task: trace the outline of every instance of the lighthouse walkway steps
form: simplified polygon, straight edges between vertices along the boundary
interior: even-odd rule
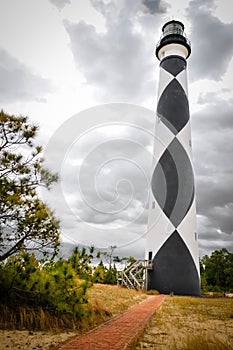
[[[152,260],[138,260],[123,270],[122,271],[118,271],[118,276],[117,281],[118,285],[120,285],[129,289],[135,289],[137,290],[142,289],[146,290],[147,288],[147,270],[151,270],[153,269]]]

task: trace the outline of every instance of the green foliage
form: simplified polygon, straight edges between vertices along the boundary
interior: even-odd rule
[[[108,269],[107,270],[105,276],[105,282],[103,283],[108,284],[116,284],[117,282],[117,270],[115,266],[114,264],[114,266]]]
[[[110,268],[105,267],[102,261],[102,259],[99,264],[94,268],[93,278],[93,282],[95,283],[110,284],[117,284],[117,270],[115,265],[112,267],[108,267]]]
[[[95,267],[93,275],[93,282],[96,283],[100,283],[104,284],[105,282],[106,268],[104,266],[102,261]]]
[[[132,265],[137,261],[133,256],[129,256],[131,257],[125,258],[126,261],[129,265],[128,266]]]
[[[56,261],[52,259],[43,262],[37,260],[35,254],[22,250],[19,254],[11,256],[7,260],[0,262],[0,328],[38,329],[42,330],[49,329],[72,329],[78,327],[82,327],[92,322],[96,322],[96,318],[102,318],[106,316],[106,312],[95,305],[88,303],[87,292],[94,282],[105,284],[116,284],[117,280],[117,270],[115,265],[108,267],[104,265],[102,260],[95,268],[91,260],[99,258],[99,252],[96,253],[94,247],[86,248],[76,247],[68,260],[60,259]]]
[[[93,281],[101,283],[115,284],[117,272],[115,266],[110,269],[106,268],[101,261],[94,271],[91,262],[94,256],[94,248],[80,248],[76,247],[68,260],[60,259],[56,261],[50,260],[43,264],[35,258],[35,253],[31,254],[26,251],[23,251],[17,255],[9,257],[6,262],[0,262],[0,308],[1,312],[0,323],[0,327],[7,327],[10,323],[14,327],[32,329],[45,329],[49,327],[49,322],[54,322],[59,329],[76,327],[95,319],[99,311],[88,304],[87,291],[93,285]]]
[[[120,258],[119,256],[114,256],[113,259],[114,262],[119,263],[124,263],[125,267],[125,268],[129,267],[135,263],[137,261],[133,256],[125,257]]]
[[[86,293],[89,286],[88,282],[78,279],[75,271],[68,261],[60,259],[59,261],[50,263],[44,267],[39,264],[34,255],[24,252],[18,257],[10,257],[6,263],[0,265],[0,307],[7,306],[15,310],[21,307],[29,307],[38,310],[41,308],[50,312],[56,315],[67,315],[76,321],[80,320],[84,314],[84,310],[83,305],[87,303],[87,298]]]
[[[72,255],[69,257],[68,262],[70,263],[72,267],[75,271],[78,276],[83,279],[91,281],[92,277],[92,268],[90,264],[91,264],[92,260],[94,257],[94,252],[95,250],[93,246],[87,248],[83,247],[80,250],[78,246],[76,246],[73,251]]]
[[[224,247],[223,249],[214,251],[210,257],[206,255],[201,259],[200,263],[201,271],[202,289],[208,291],[233,291],[233,253],[228,252]]]
[[[92,266],[92,261],[100,258],[102,254],[106,260],[106,255],[104,251],[104,253],[96,252],[93,246],[85,248],[86,247],[79,248],[78,246],[74,248],[71,256],[69,257],[68,261],[79,277],[80,278],[94,283],[113,284],[117,284],[117,270],[115,266],[108,264],[108,269],[103,263],[101,259],[100,263],[96,267]],[[112,254],[111,257],[112,260]]]
[[[51,249],[56,255],[59,244],[59,224],[53,214],[49,209],[37,196],[37,188],[39,185],[47,187],[49,189],[52,183],[57,180],[57,176],[51,173],[46,169],[42,167],[43,159],[40,155],[42,151],[42,147],[34,145],[34,140],[37,133],[37,127],[29,122],[27,117],[8,115],[1,111],[0,114],[0,197],[0,261],[5,259],[24,249],[41,251],[44,255]]]

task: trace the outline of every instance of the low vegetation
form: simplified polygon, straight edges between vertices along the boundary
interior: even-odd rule
[[[81,320],[84,315],[84,306],[87,302],[87,298],[86,293],[89,286],[87,281],[80,280],[71,265],[66,260],[60,260],[43,267],[38,263],[33,254],[24,253],[19,257],[11,257],[5,264],[0,266],[0,306],[1,310],[0,323],[1,328],[7,328],[26,329],[33,330],[38,329],[40,330],[53,328],[74,328],[74,324]]]
[[[5,329],[52,330],[73,329],[85,328],[94,323],[97,317],[100,321],[107,318],[112,313],[105,307],[100,307],[101,297],[99,301],[90,302],[88,292],[95,282],[110,283],[116,283],[116,268],[111,266],[107,268],[101,263],[95,268],[91,267],[91,262],[94,255],[94,249],[92,246],[89,250],[76,248],[68,259],[51,260],[44,263],[38,261],[34,255],[24,251],[16,256],[12,256],[4,263],[0,263],[0,328]],[[96,273],[96,270],[102,274]]]
[[[108,285],[95,284],[92,288],[89,289],[88,294],[92,306],[99,305],[100,309],[104,309],[108,312],[113,316],[115,316],[120,313],[135,305],[144,300],[148,297],[146,293],[142,291],[130,290],[126,288]]]
[[[79,333],[90,330],[92,328],[105,320],[118,314],[146,299],[147,297],[146,293],[128,289],[112,285],[94,284],[92,287],[88,288],[87,295],[88,299],[88,303],[84,305],[85,310],[91,309],[92,311],[88,318],[83,319],[81,328],[74,330],[66,329],[65,331],[58,328],[50,327],[44,331],[38,331],[32,330],[28,331],[24,330],[0,330],[0,339],[1,349],[19,349],[23,350],[40,349],[47,350],[59,343]],[[43,323],[43,316],[41,321]],[[51,322],[54,322],[54,318]]]
[[[134,347],[134,350],[148,349],[165,350],[233,350],[233,298],[203,298],[170,296],[166,299],[161,308],[157,311],[142,337]]]

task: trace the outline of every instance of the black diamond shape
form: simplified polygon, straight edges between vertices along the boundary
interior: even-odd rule
[[[167,127],[175,134],[176,134],[185,126],[189,119],[189,107],[188,100],[186,94],[184,90],[178,81],[174,78],[166,87],[160,97],[157,108],[157,114],[162,120]]]
[[[175,77],[178,74],[183,70],[186,69],[186,62],[182,57],[176,56],[169,56],[161,61],[160,66],[164,69],[170,73]]]

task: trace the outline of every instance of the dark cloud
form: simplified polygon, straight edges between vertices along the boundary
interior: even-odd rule
[[[198,128],[199,132],[205,132],[210,126],[213,131],[218,131],[223,129],[227,129],[231,130],[233,127],[232,109],[233,103],[233,99],[224,100],[221,96],[221,91],[216,92],[212,92],[202,93],[199,96],[197,103],[203,106],[203,110],[197,115],[193,115],[193,122],[196,128]],[[200,118],[202,119],[200,123]],[[199,116],[201,113],[201,117]]]
[[[139,103],[145,99],[155,95],[155,88],[154,65],[153,59],[154,40],[151,36],[151,42],[153,46],[148,46],[148,39],[149,33],[147,33],[147,37],[140,31],[135,30],[135,14],[138,9],[137,2],[125,2],[122,8],[116,7],[111,3],[107,5],[102,1],[91,1],[96,9],[101,12],[106,21],[106,31],[101,33],[97,32],[95,27],[83,21],[75,24],[65,20],[64,24],[70,38],[70,44],[77,67],[85,76],[87,84],[96,88],[96,92],[101,96],[112,100],[116,100]]]
[[[233,152],[232,136],[233,124],[232,112],[233,106],[233,100],[224,100],[220,97],[219,93],[208,93],[200,96],[199,100],[204,107],[202,110],[192,116],[192,122],[194,157],[194,165],[196,177],[197,210],[198,214],[198,228],[201,251],[204,251],[209,242],[209,247],[214,246],[213,250],[223,247],[233,250],[233,180],[232,176],[233,170],[232,156]]]
[[[84,244],[90,244],[91,241],[95,246],[130,245],[132,240],[140,250],[143,257],[141,237],[146,233],[148,212],[148,193],[152,163],[151,146],[153,142],[153,124],[154,112],[141,107],[127,104],[112,104],[95,107],[79,113],[65,122],[50,141],[50,145],[45,152],[46,166],[59,172],[61,183],[56,186],[53,191],[46,192],[45,200],[54,205],[56,211],[62,219],[63,232],[66,236]],[[63,142],[60,145],[56,142],[62,138]],[[59,155],[62,154],[61,145],[64,149],[64,156]]]
[[[200,256],[202,256],[206,254],[210,255],[213,251],[218,249],[225,248],[232,252],[233,250],[233,244],[232,246],[233,238],[233,233],[228,234],[213,226],[212,222],[210,221],[208,217],[200,216],[198,216],[199,228],[199,246]]]
[[[128,128],[128,140],[125,134],[126,139],[107,140],[107,136],[105,136],[105,141],[98,145],[98,133],[94,133],[92,139],[91,150],[83,150],[83,158],[82,163],[79,167],[75,166],[72,168],[71,164],[75,164],[75,160],[78,154],[78,150],[74,146],[72,152],[71,157],[65,165],[66,172],[63,177],[65,181],[63,187],[69,199],[68,202],[72,204],[73,210],[83,221],[94,224],[109,224],[120,227],[139,219],[144,225],[148,217],[145,214],[148,199],[149,179],[149,173],[151,169],[151,155],[144,145],[139,145],[140,138],[144,141],[146,135],[141,135],[137,130]],[[138,140],[135,142],[131,139]]]
[[[221,80],[227,69],[232,57],[233,51],[233,38],[232,34],[233,30],[233,23],[224,23],[213,14],[213,1],[204,2],[200,0],[190,1],[187,12],[191,25],[191,33],[190,37],[193,49],[190,59],[190,77],[195,80],[200,79]]]
[[[154,15],[155,14],[161,14],[166,13],[168,5],[163,1],[159,0],[142,0],[143,9],[144,11]]]
[[[31,72],[29,68],[11,56],[4,50],[0,48],[0,103],[9,103],[19,101],[31,101],[46,102],[45,95],[51,91],[51,87],[49,81]]]
[[[71,1],[69,0],[49,0],[49,2],[53,4],[55,6],[60,10],[64,8],[66,5],[71,3]]]

